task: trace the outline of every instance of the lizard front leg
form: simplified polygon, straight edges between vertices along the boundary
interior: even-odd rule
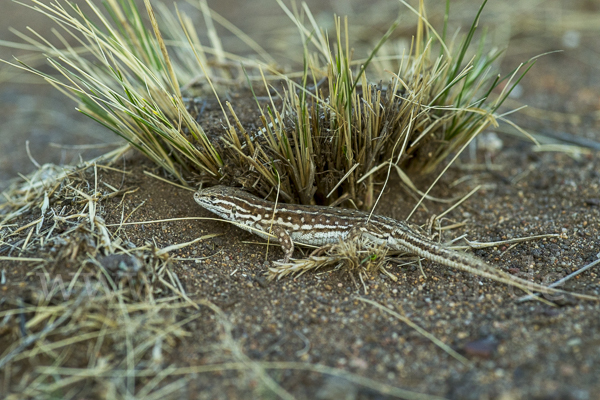
[[[280,227],[273,227],[271,231],[274,236],[276,241],[280,244],[284,253],[284,257],[282,261],[284,263],[288,263],[290,258],[293,254],[294,248],[294,244],[288,232],[284,229]]]

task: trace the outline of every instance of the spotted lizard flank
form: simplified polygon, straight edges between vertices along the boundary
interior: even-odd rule
[[[284,204],[277,204],[260,198],[240,189],[223,186],[215,186],[197,191],[194,195],[195,200],[199,205],[244,229],[265,239],[270,238],[281,245],[284,252],[283,262],[287,263],[293,254],[294,243],[315,246],[322,246],[337,243],[341,240],[354,240],[361,237],[378,245],[383,245],[392,250],[413,254],[445,266],[464,271],[523,289],[528,292],[537,291],[552,293],[568,293],[557,289],[551,288],[510,275],[470,255],[450,249],[443,245],[433,241],[405,222],[374,214],[370,216],[366,212],[331,207]],[[595,296],[571,293],[574,296],[591,300],[599,300]]]

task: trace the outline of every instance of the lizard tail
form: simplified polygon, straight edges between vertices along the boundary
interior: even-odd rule
[[[531,295],[534,290],[543,293],[558,295],[564,294],[587,300],[600,300],[598,297],[589,295],[571,292],[546,286],[511,275],[480,260],[467,254],[446,248],[441,248],[438,244],[420,239],[418,245],[405,240],[403,243],[410,252],[417,255],[443,265],[470,273],[502,283],[519,288]]]

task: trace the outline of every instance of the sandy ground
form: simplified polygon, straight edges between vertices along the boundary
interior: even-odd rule
[[[151,240],[158,247],[185,242],[207,233],[223,234],[183,250],[176,257],[207,257],[200,262],[178,261],[172,265],[191,299],[208,299],[221,308],[233,326],[232,335],[248,358],[257,361],[298,361],[337,367],[399,387],[451,399],[595,399],[600,397],[600,326],[598,318],[600,304],[569,299],[554,299],[558,307],[536,302],[516,303],[521,293],[501,285],[429,263],[424,264],[425,279],[416,265],[388,267],[399,280],[395,282],[381,273],[367,280],[368,293],[346,273],[328,270],[273,282],[264,278],[267,265],[283,256],[279,249],[258,244],[255,237],[223,222],[182,221],[125,228],[127,237],[135,246]],[[536,153],[529,142],[501,134],[505,146],[486,169],[483,151],[451,168],[432,193],[439,197],[453,197],[483,183],[484,188],[447,216],[450,222],[467,222],[463,227],[445,233],[446,240],[465,234],[471,240],[486,241],[558,232],[562,237],[474,251],[475,255],[516,275],[548,283],[597,259],[600,252],[600,158],[595,154]],[[593,39],[593,30],[572,30],[564,8],[555,31],[535,32],[516,37],[503,64],[508,67],[535,54],[563,47],[566,33],[580,38],[576,47],[542,58],[522,83],[520,101],[533,107],[513,119],[535,132],[568,133],[600,142],[600,73],[593,61],[600,56],[600,43]],[[137,192],[101,206],[107,223],[119,223],[123,209],[127,214],[146,201],[130,218],[135,221],[210,215],[195,204],[190,193],[144,175],[143,170],[159,171],[136,155],[119,166],[131,174],[100,170],[99,180],[116,187],[140,187]],[[57,161],[57,156],[38,152],[50,141],[73,142],[62,131],[90,140],[82,125],[76,129],[59,118],[49,127],[24,116],[31,125],[16,123],[18,130],[0,131],[2,143],[11,142],[11,150],[2,145],[2,179],[28,170],[22,152],[24,136],[16,132],[32,132],[32,151],[39,162]],[[342,379],[306,371],[280,371],[272,375],[287,390],[298,398],[345,399],[379,399],[387,396]],[[188,398],[262,398],[267,396],[260,386],[234,371],[200,375],[184,390]],[[218,360],[210,348],[218,336],[209,313],[186,326],[191,335],[174,345],[167,361],[178,366],[195,366]],[[371,299],[405,316],[468,358],[473,365],[466,367],[394,317],[383,313],[360,299]],[[413,208],[414,200],[393,181],[376,212],[401,219]],[[37,95],[38,87],[23,95],[14,95],[10,86],[2,85],[0,98],[7,102],[0,109],[9,125],[24,111],[19,105]],[[35,290],[38,281],[26,279],[20,264],[0,262],[9,277],[4,296],[17,296],[24,287]],[[566,283],[566,290],[600,294],[599,270],[593,269]],[[428,203],[415,214],[412,221],[425,224],[429,215],[442,213],[444,206]],[[598,1],[576,4],[576,10],[598,18]],[[39,108],[58,107],[54,101],[44,99],[26,115],[39,115]],[[426,188],[432,176],[416,180],[418,188]],[[463,176],[470,177],[457,186],[452,185]],[[560,2],[542,2],[550,8]],[[67,272],[58,265],[53,273]],[[103,132],[101,140],[113,140]]]

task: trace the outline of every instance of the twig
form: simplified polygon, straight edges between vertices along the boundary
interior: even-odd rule
[[[467,238],[463,239],[468,243],[469,247],[479,249],[483,248],[496,246],[502,244],[506,244],[517,243],[532,240],[551,237],[560,237],[560,234],[546,234],[542,235],[538,235],[520,238],[509,239],[500,241],[492,242],[485,242],[469,241]]]
[[[599,263],[600,263],[600,258],[570,274],[548,286],[548,287],[552,288],[560,285],[570,279],[584,272]],[[517,299],[517,303],[528,301],[540,296],[538,294],[532,295],[530,294]]]

